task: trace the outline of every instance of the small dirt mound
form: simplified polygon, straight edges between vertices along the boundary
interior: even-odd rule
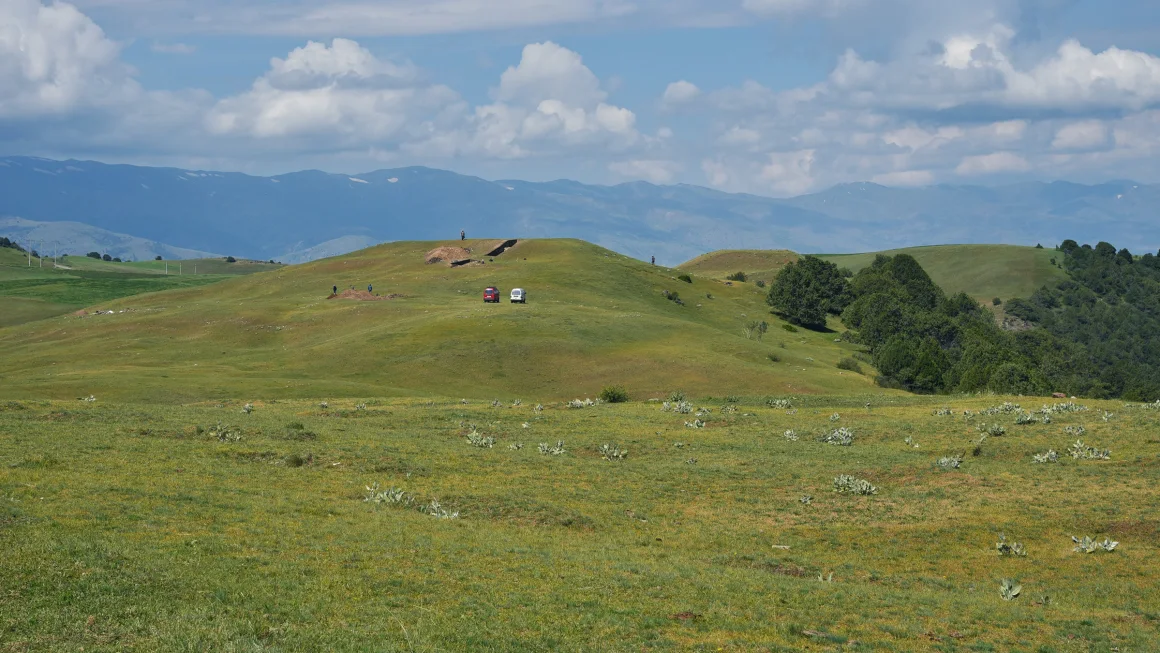
[[[425,262],[429,264],[444,263],[453,266],[470,260],[470,250],[461,247],[443,246],[434,249],[428,252],[425,257]]]
[[[383,301],[397,298],[401,296],[397,294],[381,295],[376,295],[366,291],[360,290],[347,289],[338,294],[332,294],[326,299],[347,299],[359,301]]]

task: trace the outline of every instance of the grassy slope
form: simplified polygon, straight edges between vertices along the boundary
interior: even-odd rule
[[[34,258],[30,268],[26,256],[14,250],[3,248],[0,252],[0,303],[5,308],[0,314],[0,327],[17,325],[71,312],[103,301],[142,293],[205,285],[236,275],[248,274],[280,267],[262,263],[244,262],[229,264],[220,259],[198,260],[198,275],[177,275],[177,262],[170,262],[173,274],[166,276],[162,262],[117,263],[76,256],[67,257],[55,268],[49,258],[42,262]],[[183,262],[187,272],[191,272],[194,261]]]
[[[1057,283],[1067,277],[1064,271],[1052,265],[1049,259],[1060,256],[1054,250],[1004,245],[946,245],[902,249],[870,253],[842,255],[819,255],[823,259],[856,272],[871,263],[876,255],[905,253],[914,257],[940,286],[949,293],[963,292],[987,304],[995,297],[1005,299],[1028,296],[1043,285]],[[755,279],[771,280],[784,264],[796,258],[795,254],[781,250],[726,250],[706,254],[679,266],[694,272],[717,278],[739,271],[744,271]]]
[[[714,278],[722,279],[731,274],[741,271],[746,273],[753,280],[771,281],[785,264],[798,260],[799,255],[789,250],[720,250],[705,254],[682,264],[678,267],[691,273]]]
[[[957,470],[939,470],[936,457],[970,450],[978,435],[960,411],[993,405],[1003,398],[823,397],[799,404],[795,415],[749,401],[727,416],[716,401],[706,429],[686,429],[685,417],[642,403],[534,412],[536,394],[518,408],[400,400],[355,409],[354,402],[279,402],[243,415],[240,402],[174,407],[79,402],[0,404],[0,649],[16,651],[651,651],[1152,651],[1160,639],[1160,531],[1155,411],[1103,402],[1045,425],[1015,426],[1011,414],[986,418],[1007,425],[1009,436],[990,439]],[[463,513],[456,521],[362,501],[365,485],[395,486]],[[1071,443],[1063,427],[1083,424],[1088,444],[1112,447],[1113,460],[1031,464],[1031,454]],[[830,489],[833,477],[844,472],[868,479],[881,489],[874,497],[839,496]],[[856,436],[854,447],[835,447],[815,441],[835,411]],[[1120,540],[1114,553],[1073,553],[1072,534]],[[466,422],[499,439],[494,449],[476,449],[463,440]],[[195,429],[222,423],[236,427],[244,439],[226,444]],[[1027,547],[1028,556],[1003,558],[994,549],[999,532]],[[627,460],[603,461],[595,449],[608,441],[628,448]],[[1023,594],[1009,603],[998,596],[999,578],[1020,580]],[[535,443],[561,440],[568,454],[540,456]],[[952,418],[930,415],[944,401],[958,411]],[[1111,423],[1101,420],[1097,408],[1117,412]],[[802,435],[796,443],[780,437],[787,428]],[[286,428],[300,422],[315,440]]]
[[[127,298],[102,305],[127,313],[79,318],[72,316],[1,330],[0,396],[13,397],[104,395],[168,401],[241,396],[265,397],[423,395],[486,397],[595,395],[605,384],[622,383],[638,398],[681,387],[696,393],[806,393],[862,391],[873,387],[869,378],[836,370],[835,363],[850,350],[833,342],[833,334],[783,331],[752,284],[731,286],[698,277],[692,285],[674,280],[672,270],[651,266],[577,240],[526,240],[485,266],[456,268],[424,264],[423,255],[437,243],[395,242],[345,256],[230,280],[208,287]],[[403,293],[404,298],[375,302],[324,299],[332,286],[364,288],[370,282],[379,293]],[[483,305],[480,291],[488,284],[529,289],[528,305]],[[766,319],[773,325],[764,342],[744,338],[741,325],[751,319]],[[661,297],[661,289],[678,290],[688,303],[682,307]],[[479,251],[492,241],[468,242]],[[782,357],[779,364],[767,359],[772,351]]]

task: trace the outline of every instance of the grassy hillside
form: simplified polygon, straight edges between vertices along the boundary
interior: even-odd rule
[[[216,282],[228,277],[275,269],[281,266],[257,262],[241,261],[231,264],[221,259],[212,259],[180,262],[184,274],[178,275],[178,262],[169,262],[171,275],[165,275],[164,262],[108,262],[81,256],[68,256],[54,265],[51,259],[32,259],[31,268],[26,255],[8,248],[0,248],[0,307],[0,327],[12,326],[72,312],[110,299],[177,288],[194,287]]]
[[[719,250],[705,254],[680,265],[679,268],[694,274],[720,279],[737,272],[744,272],[753,280],[771,281],[785,264],[798,260],[799,255],[789,250]]]
[[[0,395],[7,397],[73,397],[91,394],[170,401],[247,396],[258,398],[347,396],[424,395],[536,399],[595,395],[606,384],[624,384],[635,398],[654,396],[679,388],[700,394],[767,394],[865,391],[873,388],[871,378],[836,369],[837,360],[852,353],[848,345],[834,343],[834,333],[787,332],[769,312],[761,292],[748,283],[732,286],[699,277],[692,285],[674,279],[676,271],[652,266],[575,239],[523,241],[486,265],[457,267],[424,264],[424,254],[440,243],[406,242],[387,244],[345,256],[224,281],[213,285],[102,302],[99,307],[126,313],[80,317],[71,316],[0,330],[5,365],[0,370]],[[528,305],[483,305],[480,292],[491,283],[505,291],[520,285],[529,291]],[[332,285],[365,289],[370,282],[378,294],[401,295],[386,301],[327,300]],[[772,325],[763,342],[743,336],[745,323],[765,319]],[[476,253],[488,251],[495,241],[468,241]],[[663,298],[662,290],[679,292],[684,307]]]
[[[818,255],[823,259],[856,272],[871,263],[878,254],[892,255],[905,253],[914,257],[937,284],[949,293],[964,292],[986,304],[995,297],[1005,300],[1017,297],[1026,297],[1045,284],[1054,284],[1066,278],[1065,272],[1051,263],[1052,258],[1062,259],[1059,253],[1052,249],[1002,245],[944,245],[940,246],[919,247],[860,254]],[[753,279],[771,280],[785,264],[796,259],[796,254],[782,250],[724,250],[705,254],[678,267],[695,273],[719,279],[738,271],[746,272]]]
[[[1012,414],[965,418],[1004,399],[855,396],[800,400],[792,413],[743,399],[730,414],[718,399],[700,430],[684,426],[690,418],[641,403],[575,409],[440,401],[330,401],[279,401],[243,414],[241,401],[184,406],[67,402],[0,402],[0,642],[10,651],[861,651],[1154,651],[1160,638],[1160,528],[1155,410],[1094,401],[1087,412],[1057,413],[1051,424],[1016,425]],[[1111,448],[1111,460],[1074,460],[1065,453],[1080,425],[1087,444]],[[871,497],[835,493],[832,480],[842,473],[866,479],[878,489]],[[413,507],[364,501],[367,485],[414,494]],[[1075,553],[1073,535],[1120,541],[1114,552]],[[851,447],[825,445],[817,437],[839,425],[853,430]],[[1004,425],[1009,435],[987,439],[972,456],[982,423]],[[475,448],[465,440],[471,424],[496,441],[494,448]],[[1025,556],[999,556],[1000,535],[1027,548]],[[604,460],[597,449],[606,442],[628,450],[623,461]],[[417,510],[434,499],[459,518],[438,518]],[[998,592],[1005,577],[1022,585],[1020,596],[1006,602]],[[564,454],[541,455],[536,443],[564,441]],[[1057,463],[1032,464],[1031,456],[1052,449],[1061,453]],[[965,452],[960,468],[942,469],[935,460]],[[931,414],[945,404],[954,414]]]
[[[1051,263],[1052,257],[1062,262],[1062,255],[1053,249],[1003,245],[946,245],[910,248],[880,252],[887,255],[903,253],[911,255],[948,294],[963,292],[987,304],[994,296],[1005,300],[1018,297],[1027,297],[1043,285],[1058,283],[1066,278],[1066,273]],[[856,272],[871,263],[878,253],[846,255],[822,255],[821,258]]]

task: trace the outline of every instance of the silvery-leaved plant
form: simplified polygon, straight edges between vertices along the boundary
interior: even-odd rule
[[[451,512],[444,509],[438,500],[433,498],[430,502],[422,507],[422,513],[442,519],[455,519],[459,518],[459,511]]]
[[[368,408],[366,403],[359,403],[355,405],[355,410],[358,411],[364,411]]]
[[[959,455],[952,456],[946,456],[939,458],[936,462],[937,466],[944,469],[958,469],[961,465],[964,459]]]
[[[242,411],[247,415],[252,413],[254,409],[254,407],[252,403],[248,403],[243,406]]]
[[[712,413],[711,409],[703,407],[697,410],[695,414],[696,417],[702,417],[708,415]]]
[[[1114,414],[1107,411],[1104,411],[1102,415],[1102,420],[1105,422],[1109,422],[1114,416]]]
[[[321,409],[325,410],[329,408],[329,406],[328,402],[322,401],[324,402],[320,402],[319,407]]]
[[[768,399],[765,404],[771,408],[787,410],[792,408],[792,402],[788,399]]]
[[[477,430],[473,429],[466,436],[468,443],[477,448],[493,448],[496,442],[495,438],[491,436],[486,436],[480,433]]]
[[[852,446],[854,439],[854,434],[848,427],[842,427],[825,433],[820,440],[824,443],[839,446]]]
[[[695,420],[691,422],[687,421],[685,422],[685,426],[689,428],[700,429],[705,427],[705,422],[699,419],[695,419]]]
[[[537,403],[534,408],[534,412],[538,413],[542,413],[544,409],[543,405],[539,403]]]
[[[1062,403],[1057,403],[1050,405],[1044,405],[1039,412],[1046,414],[1059,414],[1075,412],[1082,412],[1090,410],[1088,406],[1077,404],[1073,401],[1069,401]]]
[[[1005,427],[999,424],[992,424],[989,426],[983,424],[976,427],[976,430],[989,436],[996,437],[1005,435],[1007,431]]]
[[[799,437],[794,430],[790,429],[791,430],[786,430],[783,434],[783,438],[788,441],[798,441]]]
[[[1038,454],[1033,454],[1031,462],[1039,464],[1054,463],[1058,462],[1058,454],[1053,450],[1048,450],[1047,452]]]
[[[857,478],[850,475],[843,474],[834,478],[833,484],[835,492],[844,494],[865,495],[870,495],[877,494],[878,488],[866,480]]]
[[[612,445],[605,443],[599,448],[599,452],[605,460],[612,462],[624,460],[628,454],[627,450],[623,450],[617,445]]]
[[[565,453],[566,451],[563,441],[557,441],[554,447],[548,443],[539,443],[538,448],[539,452],[544,455],[560,455]]]
[[[981,414],[987,415],[1008,414],[1020,412],[1022,410],[1020,405],[1012,402],[1005,402],[997,406],[988,408],[981,411]]]
[[[1000,596],[1007,601],[1011,601],[1020,595],[1022,588],[1017,582],[1010,579],[1005,578],[1000,581]]]
[[[522,406],[522,401],[523,400],[517,399],[513,401],[512,406],[513,408]]]
[[[1071,538],[1076,545],[1073,550],[1076,552],[1087,553],[1092,553],[1099,551],[1111,552],[1118,546],[1119,542],[1109,540],[1106,537],[1102,543],[1088,536],[1081,538],[1074,536]]]
[[[914,440],[911,436],[908,436],[903,440],[906,445],[916,449],[920,447]]]
[[[1090,460],[1110,460],[1110,449],[1098,449],[1094,447],[1086,445],[1080,440],[1078,440],[1068,448],[1068,452],[1071,457],[1075,459]]]
[[[839,413],[834,413],[829,416],[829,421],[834,422],[840,421],[841,417]]]
[[[491,407],[495,408],[499,408],[503,405],[501,401],[497,399],[494,399],[491,403]]]
[[[953,416],[954,412],[951,408],[947,407],[942,407],[932,412],[932,416]]]
[[[723,407],[720,411],[724,414],[733,414],[737,413],[737,407],[731,404]]]
[[[81,398],[80,401],[88,403],[92,403],[97,401],[95,395],[90,395],[87,397]]]
[[[224,425],[219,422],[216,426],[210,427],[208,432],[211,438],[216,439],[221,442],[237,442],[242,440],[242,436],[240,432],[233,427]]]
[[[1086,428],[1081,425],[1076,425],[1072,426],[1067,426],[1064,430],[1066,434],[1071,435],[1077,437],[1081,437],[1087,433]]]
[[[813,499],[812,495],[800,495],[799,502],[803,504],[808,505],[812,504]]]
[[[1023,544],[1016,542],[1008,542],[1004,534],[999,534],[999,540],[996,544],[996,548],[1000,556],[1026,556],[1026,550]]]
[[[511,450],[518,450],[522,449],[524,445],[523,444],[522,442],[515,442],[510,444],[509,443],[508,448]]]

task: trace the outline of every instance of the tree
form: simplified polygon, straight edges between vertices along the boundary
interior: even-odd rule
[[[155,258],[155,261],[162,261],[163,259],[161,255],[157,255]]]
[[[827,314],[839,314],[848,302],[847,283],[836,265],[813,256],[806,256],[796,262],[790,263],[780,271],[771,286],[767,298],[767,303],[793,323],[816,329],[825,328]]]
[[[87,252],[86,257],[87,257],[99,260],[102,258],[100,253],[98,252],[93,251],[88,253]]]
[[[108,262],[112,261],[112,257],[108,254],[104,254],[106,255],[103,255],[102,260]]]

